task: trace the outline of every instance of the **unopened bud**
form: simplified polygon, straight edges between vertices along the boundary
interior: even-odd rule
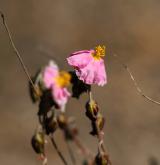
[[[38,102],[42,94],[42,89],[43,91],[41,81],[42,81],[41,78],[42,77],[41,72],[39,69],[38,72],[32,77],[31,78],[31,79],[33,83],[33,85],[30,81],[29,84],[29,90],[30,96],[34,104],[35,102],[36,104],[37,100]],[[33,86],[34,84],[34,88]]]
[[[96,165],[109,165],[109,160],[107,155],[102,155],[98,154],[95,159],[95,161]]]
[[[89,164],[87,160],[85,160],[81,163],[84,165],[89,165]]]
[[[32,137],[31,142],[33,148],[36,153],[40,154],[44,153],[44,146],[45,142],[44,135],[42,132],[38,132]]]
[[[93,100],[89,101],[86,103],[86,115],[90,120],[95,121],[96,120],[99,109],[98,104]]]
[[[65,129],[65,136],[67,140],[73,140],[76,135],[77,137],[78,131],[77,127],[74,121],[70,121],[72,122],[68,122],[67,127]]]
[[[39,115],[44,115],[48,113],[53,107],[54,105],[55,108],[59,108],[58,107],[54,100],[53,99],[52,94],[50,89],[43,91],[41,98],[40,97],[39,108],[38,115],[41,116]]]
[[[57,121],[55,117],[51,116],[52,117],[47,117],[45,120],[45,124],[44,122],[45,126],[46,134],[49,135],[50,133],[54,133],[56,130],[58,126]]]
[[[63,129],[66,127],[67,123],[67,119],[64,114],[60,114],[57,118],[57,121],[60,128]]]

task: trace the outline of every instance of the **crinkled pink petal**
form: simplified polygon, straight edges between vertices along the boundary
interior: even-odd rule
[[[76,69],[76,73],[80,80],[82,80],[84,83],[92,85],[90,84],[99,84],[97,85],[102,86],[106,84],[107,82],[106,72],[105,70],[104,61],[102,59],[98,60],[95,60],[93,57],[92,60],[88,65],[83,68],[80,68]]]
[[[72,54],[71,55],[71,56],[67,58],[68,64],[76,68],[82,68],[89,64],[92,59],[92,54],[93,50],[85,50],[83,51],[79,51]]]
[[[53,97],[56,102],[60,107],[60,108],[64,106],[66,104],[68,100],[71,95],[66,88],[62,88],[55,85],[56,86],[52,86],[52,93]]]
[[[81,51],[77,51],[71,54],[70,56],[76,55],[84,53],[90,53],[91,51],[95,51],[93,50],[79,50]]]
[[[43,78],[44,83],[46,88],[51,88],[52,86],[53,84],[54,86],[55,81],[54,83],[54,79],[58,74],[58,68],[56,64],[52,63],[49,63],[51,64],[44,69]]]

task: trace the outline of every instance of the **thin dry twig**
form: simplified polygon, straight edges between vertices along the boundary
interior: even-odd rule
[[[54,135],[50,135],[50,137],[51,141],[59,156],[64,164],[64,165],[68,165],[68,164],[63,155],[59,149],[57,145],[53,136]]]
[[[35,86],[34,85],[34,84],[31,78],[28,70],[24,63],[22,58],[17,48],[16,47],[12,38],[12,36],[6,21],[6,19],[2,11],[0,11],[1,19],[2,17],[2,22],[4,26],[6,31],[9,38],[10,43],[14,51],[14,52],[16,55],[18,59],[19,60],[24,72],[25,72],[26,75],[31,84],[37,95],[38,95],[38,93]]]
[[[2,22],[4,26],[6,31],[9,38],[10,43],[18,59],[19,60],[24,72],[26,75],[34,90],[37,95],[38,97],[39,95],[39,94],[31,78],[28,70],[24,63],[22,58],[17,48],[16,47],[12,38],[12,36],[8,26],[4,15],[2,11],[0,11],[1,19],[2,17]],[[53,145],[55,148],[58,154],[62,160],[65,165],[67,165],[67,163],[62,154],[59,150],[57,145],[53,137],[50,137]],[[46,159],[44,162],[45,165],[47,164],[47,163]]]
[[[73,139],[73,140],[75,144],[79,150],[81,154],[83,154],[86,160],[89,165],[92,165],[94,161],[94,154],[83,144],[77,136],[76,135]]]
[[[68,141],[66,139],[65,141],[67,145],[67,147],[71,160],[73,165],[76,165],[76,160],[71,147]]]
[[[81,154],[82,154],[86,157],[84,158],[88,158],[88,156],[92,158],[94,157],[93,153],[88,149],[86,145],[83,144],[77,135],[75,135],[75,134],[72,130],[68,129],[69,133],[73,138],[73,141],[79,150]],[[68,123],[67,121],[66,125],[67,123],[66,128],[68,127],[69,129]],[[67,141],[66,139],[65,137],[65,141]],[[65,129],[62,130],[65,131]],[[65,142],[67,143],[69,142]],[[65,135],[65,132],[64,133]]]
[[[136,87],[136,89],[140,95],[149,101],[155,104],[160,105],[160,102],[155,100],[155,99],[152,98],[144,94],[140,87],[139,86],[136,80],[131,71],[127,65],[123,63],[118,60],[118,55],[117,54],[113,54],[113,56],[117,58],[117,60],[122,67],[127,71],[130,77],[133,82],[135,87]]]
[[[83,145],[81,141],[80,141],[78,137],[75,136],[74,139],[73,139],[76,145],[83,155],[87,158],[88,156],[93,157],[93,155],[86,146]]]

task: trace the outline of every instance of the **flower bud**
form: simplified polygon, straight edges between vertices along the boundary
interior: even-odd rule
[[[71,76],[72,90],[72,97],[79,99],[79,98],[81,95],[89,90],[90,90],[91,86],[87,84],[86,85],[83,81],[79,80],[79,79],[74,71],[71,71],[69,72]]]
[[[46,134],[49,135],[50,133],[54,133],[56,130],[58,126],[56,118],[52,115],[51,117],[46,117],[44,124],[45,126]]]
[[[81,163],[84,165],[89,165],[89,164],[87,160],[85,160]]]
[[[42,89],[43,91],[42,87],[43,89],[42,85],[41,80],[42,82],[41,78],[42,74],[41,76],[41,70],[38,70],[36,74],[32,77],[31,78],[33,83],[32,85],[29,81],[29,92],[32,102],[35,103],[38,101],[39,101],[40,98],[42,94]],[[34,83],[34,87],[33,89],[33,85]]]
[[[57,105],[58,106],[53,99],[52,94],[50,89],[48,90],[43,91],[43,93],[40,100],[39,106],[39,110],[38,114],[39,116],[42,115],[47,114],[47,112],[49,112],[52,108],[54,105],[57,109]]]
[[[67,140],[73,140],[76,135],[78,134],[78,130],[77,127],[75,123],[75,121],[70,121],[69,123],[68,121],[67,127],[65,129],[65,136]]]
[[[96,165],[109,165],[109,160],[107,155],[102,155],[98,154],[95,159],[95,161]]]
[[[60,114],[57,118],[57,120],[58,124],[61,129],[65,129],[65,128],[67,124],[67,119],[64,114]]]
[[[78,132],[77,128],[72,129],[68,128],[66,128],[65,131],[65,136],[66,140],[73,140],[74,138],[78,133]]]
[[[32,146],[34,150],[37,154],[41,154],[44,153],[44,146],[45,142],[44,135],[42,132],[38,132],[32,137],[31,142]]]
[[[99,109],[98,105],[97,104],[94,100],[90,100],[92,101],[88,101],[86,104],[86,115],[90,120],[95,121],[96,120]]]

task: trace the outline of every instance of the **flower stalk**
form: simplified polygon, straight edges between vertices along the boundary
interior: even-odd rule
[[[107,162],[107,164],[105,165],[112,165],[110,158],[109,160],[109,155],[107,153],[104,142],[104,137],[103,139],[104,135],[104,132],[100,129],[99,124],[97,118],[96,119],[96,120],[91,121],[94,122],[95,128],[96,126],[96,130],[98,141],[98,151],[101,157],[104,157],[105,155],[105,158]],[[91,90],[91,87],[89,91],[88,90],[89,97],[89,101],[92,102],[94,101],[93,98]]]
[[[50,135],[50,139],[52,143],[52,144],[56,150],[56,151],[64,164],[64,165],[68,165],[67,161],[66,160],[61,152],[58,147],[52,134]]]

